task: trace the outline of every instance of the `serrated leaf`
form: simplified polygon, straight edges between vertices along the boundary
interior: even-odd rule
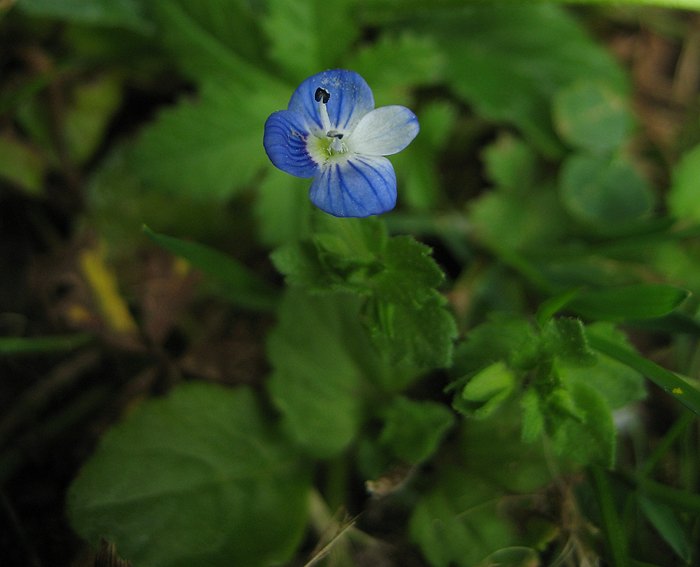
[[[284,0],[270,0],[263,24],[270,46],[270,56],[289,78],[299,82],[321,69],[337,67],[342,56],[359,33],[359,29],[353,20],[352,10],[355,0],[335,0],[331,10],[325,0],[298,0],[291,2]]]
[[[555,450],[558,454],[565,458],[581,464],[595,464],[604,467],[610,467],[614,461],[616,445],[615,429],[610,408],[600,393],[588,384],[576,382],[570,386],[571,399],[574,400],[576,411],[580,417],[562,415],[562,419],[556,417],[550,412],[546,412],[546,418],[555,420],[550,425]]]
[[[284,90],[247,90],[234,81],[204,87],[200,101],[182,100],[175,106],[161,112],[156,120],[142,132],[131,154],[131,162],[139,175],[150,186],[161,191],[206,199],[222,200],[229,197],[246,184],[263,168],[270,165],[261,143],[261,128],[270,112],[286,106]]]
[[[527,389],[521,398],[522,424],[522,440],[527,443],[531,443],[540,438],[545,429],[545,421],[541,406],[539,397],[534,389]]]
[[[561,89],[556,93],[553,102],[553,115],[555,128],[565,141],[577,148],[598,153],[611,152],[621,146],[631,131],[633,121],[629,106],[631,102],[604,84],[588,79],[582,79]]]
[[[599,352],[596,357],[595,366],[585,367],[579,365],[565,364],[558,365],[558,370],[564,384],[570,384],[576,381],[590,385],[602,395],[611,409],[618,409],[630,403],[643,399],[646,395],[644,377],[637,371]],[[609,340],[625,348],[629,348],[629,345],[623,334],[610,325],[603,323],[598,323],[590,326],[590,330],[600,336],[604,336]]]
[[[375,343],[379,349],[387,353],[390,360],[396,363],[405,363],[415,365],[421,368],[446,368],[451,364],[453,349],[453,342],[457,334],[456,324],[453,315],[446,309],[446,299],[436,292],[432,292],[431,297],[423,300],[420,304],[411,306],[406,304],[377,301],[366,313],[374,319],[369,323]]]
[[[698,199],[698,179],[700,179],[700,144],[685,153],[673,169],[673,175],[671,188],[667,198],[669,207],[673,215],[678,218],[693,222],[700,222],[700,199]]]
[[[592,366],[596,361],[595,355],[589,347],[582,322],[578,319],[572,318],[559,318],[550,321],[544,329],[544,335],[548,351],[557,358],[576,366]]]
[[[396,397],[383,413],[384,425],[379,437],[380,444],[397,458],[407,463],[417,464],[426,460],[436,451],[442,439],[454,422],[454,417],[451,411],[443,405],[428,401],[415,401],[402,397]]]
[[[640,320],[661,317],[670,313],[680,305],[689,295],[687,291],[673,286],[662,284],[635,284],[631,285],[598,290],[582,291],[570,302],[569,306],[578,313],[589,318],[605,321]]]
[[[166,398],[145,403],[107,434],[69,490],[68,509],[72,525],[81,536],[95,543],[102,537],[114,542],[122,555],[135,564],[153,567],[182,567],[189,565],[227,566],[233,564],[264,567],[272,562],[286,562],[301,538],[305,521],[309,477],[307,469],[265,422],[251,391],[246,389],[230,390],[211,385],[193,383],[179,386]]]
[[[17,4],[19,9],[33,16],[53,18],[93,25],[122,27],[138,31],[145,32],[150,29],[150,24],[143,16],[141,3],[136,0],[91,0],[88,4],[83,0],[23,0]]]
[[[564,162],[560,176],[560,192],[563,204],[570,214],[584,223],[605,229],[617,229],[619,224],[628,224],[643,219],[651,212],[654,202],[654,197],[650,183],[646,180],[632,163],[622,158],[612,158],[608,155],[573,154]]]
[[[358,300],[348,295],[310,296],[298,289],[291,289],[280,304],[278,325],[268,336],[267,351],[274,371],[267,384],[273,402],[282,415],[283,425],[289,436],[311,455],[324,458],[336,455],[352,442],[361,423],[363,408],[362,392],[377,374],[376,354],[358,319]]]
[[[238,305],[255,309],[270,310],[275,306],[277,293],[270,285],[232,257],[198,243],[179,239],[171,236],[157,233],[144,226],[144,231],[153,241],[174,254],[184,259],[218,283],[217,289],[219,294]]]
[[[147,4],[159,29],[158,37],[174,56],[182,70],[197,81],[206,82],[213,80],[232,81],[248,89],[268,89],[281,86],[275,79],[262,70],[263,63],[264,41],[259,26],[260,14],[253,11],[249,2],[241,0],[200,0],[196,3],[185,0],[151,0]]]
[[[446,367],[450,363],[456,326],[445,299],[435,288],[443,281],[444,275],[431,256],[431,249],[411,237],[399,236],[388,238],[384,224],[375,219],[335,219],[325,215],[316,219],[316,230],[310,241],[287,245],[273,253],[272,259],[278,269],[286,275],[289,283],[303,286],[316,293],[347,291],[365,298],[363,314],[377,346],[394,362],[403,362],[421,367]]]
[[[469,379],[467,383],[461,391],[455,398],[454,403],[456,409],[465,415],[481,419],[488,417],[501,406],[514,390],[516,381],[515,374],[500,360],[485,368]]]
[[[492,320],[488,321],[469,331],[466,336],[466,340],[459,345],[456,352],[453,371],[461,375],[473,373],[497,361],[505,361],[510,368],[517,370],[530,370],[537,365],[540,358],[540,350],[541,341],[530,323],[526,319],[506,316],[494,316]]]

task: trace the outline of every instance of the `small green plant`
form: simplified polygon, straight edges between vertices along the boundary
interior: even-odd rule
[[[114,421],[69,487],[66,510],[73,530],[93,546],[105,538],[133,566],[404,565],[450,567],[561,565],[680,566],[700,561],[699,437],[700,141],[697,112],[672,147],[654,152],[633,102],[636,86],[608,48],[589,31],[592,21],[623,25],[648,13],[638,7],[605,11],[540,2],[345,0],[103,0],[90,2],[23,0],[1,16],[8,29],[61,43],[54,70],[3,92],[0,107],[13,121],[15,133],[0,132],[0,175],[17,193],[48,200],[43,175],[58,169],[82,193],[79,233],[95,235],[105,248],[85,276],[98,298],[101,325],[70,336],[0,338],[0,354],[7,356],[77,349],[98,338],[139,369],[166,358],[170,378]],[[204,359],[186,356],[226,331],[206,323],[204,307],[263,327],[253,341],[264,362],[245,384],[223,372],[214,381]],[[198,290],[177,306],[145,307],[125,290],[143,249],[170,259]],[[58,148],[36,93],[56,78],[73,85]],[[129,98],[145,92],[157,111],[120,130]],[[171,354],[158,324],[178,334],[187,354]],[[342,103],[367,87],[378,109],[358,95],[342,130]],[[617,2],[700,9],[700,1]]]

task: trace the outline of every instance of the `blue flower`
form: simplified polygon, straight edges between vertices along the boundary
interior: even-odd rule
[[[276,167],[294,176],[313,179],[309,194],[311,201],[322,210],[339,217],[363,217],[379,214],[393,209],[396,203],[396,176],[390,161],[385,156],[401,152],[419,133],[418,121],[412,110],[396,105],[374,108],[373,94],[365,80],[355,72],[346,70],[328,70],[309,77],[293,93],[287,110],[274,112],[265,123],[263,144],[269,158]]]

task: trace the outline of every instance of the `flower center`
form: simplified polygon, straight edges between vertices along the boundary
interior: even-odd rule
[[[322,124],[322,128],[326,135],[310,137],[308,144],[312,156],[322,163],[327,163],[330,159],[339,157],[348,152],[347,145],[342,141],[344,133],[332,128],[330,118],[327,109],[327,104],[330,99],[330,93],[322,87],[318,87],[315,92],[314,97],[319,106],[319,112]]]

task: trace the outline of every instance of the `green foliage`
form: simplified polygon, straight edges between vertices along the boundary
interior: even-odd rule
[[[605,155],[600,156],[584,154],[573,154],[564,162],[561,174],[560,187],[562,201],[567,210],[574,217],[584,223],[603,228],[627,224],[645,218],[650,212],[653,205],[653,195],[649,184],[631,163],[623,158],[616,158]]]
[[[254,566],[286,561],[301,536],[305,520],[309,479],[307,468],[265,421],[252,393],[247,389],[229,390],[203,383],[179,386],[166,399],[146,402],[106,435],[96,453],[73,484],[69,495],[68,510],[75,528],[86,539],[95,543],[100,537],[110,538],[125,557],[137,564],[156,566],[244,564]]]
[[[243,88],[239,82],[232,79],[218,84],[205,85],[199,101],[184,100],[161,113],[156,121],[143,132],[132,151],[132,165],[148,185],[169,193],[192,195],[202,199],[223,199],[230,196],[252,180],[267,159],[261,145],[260,129],[270,109],[286,106],[278,90],[270,90],[264,87],[253,92]]]
[[[268,353],[273,369],[268,385],[272,400],[282,415],[283,425],[292,440],[313,456],[328,457],[336,455],[352,442],[359,429],[363,415],[363,393],[381,370],[372,346],[358,321],[358,302],[354,297],[341,295],[313,296],[292,289],[284,299],[280,307],[278,325],[268,338]]]
[[[355,0],[336,0],[331,11],[323,0],[301,0],[293,3],[282,0],[271,0],[268,4],[268,14],[264,21],[264,28],[270,44],[270,56],[288,76],[297,83],[321,69],[338,67],[338,62],[356,37],[359,30],[352,22],[352,9]]]
[[[17,408],[32,408],[67,380],[84,355],[97,357],[105,377],[95,391],[120,405],[88,409],[89,415],[112,416],[132,396],[164,398],[141,401],[107,432],[69,490],[68,511],[74,531],[93,544],[105,537],[136,566],[392,563],[384,538],[429,567],[561,564],[691,564],[696,558],[699,454],[693,416],[700,415],[697,348],[700,281],[700,133],[696,109],[682,101],[684,58],[675,65],[674,88],[638,93],[640,82],[657,79],[652,62],[630,75],[610,52],[621,37],[653,35],[661,52],[692,53],[692,37],[683,18],[643,10],[569,9],[552,2],[466,2],[462,0],[151,0],[24,0],[3,11],[0,148],[0,227],[9,256],[3,264],[0,363],[14,372],[22,355],[21,383],[1,384],[11,392],[37,377]],[[272,167],[262,146],[265,119],[286,106],[297,83],[328,67],[353,69],[369,81],[377,106],[403,104],[416,111],[421,131],[409,148],[390,158],[398,178],[398,209],[380,219],[335,219],[313,208],[308,199],[310,180],[292,177]],[[109,335],[99,315],[100,287],[81,271],[80,255],[95,242],[105,243],[104,272],[115,274],[110,291],[139,326],[155,314],[169,321],[162,344],[153,345],[139,328],[122,340]],[[196,270],[204,293],[193,298],[164,276],[155,244]],[[16,449],[0,446],[3,479],[28,458],[41,435],[31,430]],[[82,397],[40,431],[60,431],[85,403]],[[14,422],[43,420],[33,412],[0,418],[3,439],[12,439]],[[641,0],[637,3],[700,8],[697,0]],[[336,526],[335,510],[350,509],[362,519]],[[32,279],[14,277],[15,264],[32,265]],[[80,424],[85,432],[103,429],[103,418]],[[24,258],[24,251],[38,249],[50,259]],[[44,365],[62,359],[43,383]],[[319,536],[320,556],[307,556]],[[365,480],[373,498],[357,491]]]
[[[668,198],[668,204],[672,213],[680,219],[696,222],[700,221],[700,201],[697,196],[697,180],[700,176],[700,146],[697,146],[683,155],[673,172],[673,181]]]
[[[435,288],[443,282],[443,274],[430,255],[430,248],[406,236],[388,237],[385,226],[378,221],[363,221],[317,217],[317,226],[311,239],[288,245],[275,252],[272,257],[277,268],[285,274],[290,284],[304,287],[316,293],[335,291],[350,292],[363,298],[363,316],[377,346],[391,361],[400,361],[421,367],[441,367],[449,365],[452,353],[452,343],[456,333],[454,320],[445,305],[445,301]]]
[[[592,81],[587,80],[578,82],[564,88],[555,94],[553,101],[554,126],[562,139],[579,149],[597,153],[604,153],[616,150],[625,142],[630,132],[633,121],[627,102],[620,94]]]
[[[491,120],[508,122],[515,125],[542,151],[549,155],[561,153],[561,146],[554,133],[549,117],[550,101],[559,89],[583,79],[594,77],[612,91],[619,93],[627,89],[625,78],[608,53],[598,47],[568,15],[552,6],[545,5],[535,6],[519,3],[510,5],[505,10],[498,6],[471,6],[456,12],[437,12],[426,17],[424,28],[441,31],[437,35],[447,57],[446,78],[457,95],[476,107],[480,115]],[[539,65],[531,64],[536,59]]]
[[[440,442],[447,431],[455,423],[452,413],[442,405],[434,402],[426,401],[418,402],[402,397],[396,397],[383,413],[384,425],[379,438],[379,444],[394,456],[402,461],[413,464],[418,464],[426,460],[436,452]]]
[[[138,0],[96,0],[87,4],[82,0],[23,0],[20,4],[20,9],[30,15],[79,22],[94,25],[122,27],[142,31],[148,30],[149,26],[143,15],[143,10]]]
[[[197,243],[183,240],[157,233],[144,226],[144,231],[153,241],[174,254],[186,260],[213,280],[218,283],[218,292],[235,304],[255,309],[269,310],[275,306],[275,293],[271,286],[244,266],[227,255]]]

